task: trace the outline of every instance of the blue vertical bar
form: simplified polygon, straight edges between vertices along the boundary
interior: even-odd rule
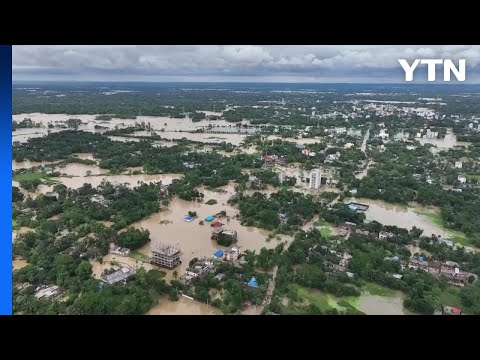
[[[12,161],[12,46],[8,45],[0,45],[0,145],[1,149],[0,154],[0,170],[2,173],[0,176],[0,315],[12,315],[12,196],[11,188],[12,178],[12,169],[11,165]]]

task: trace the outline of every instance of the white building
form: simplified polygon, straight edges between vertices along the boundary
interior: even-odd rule
[[[466,179],[467,180],[465,176],[461,175],[458,176],[458,181],[463,184],[466,183]]]
[[[321,172],[319,169],[315,169],[310,172],[310,181],[309,185],[310,189],[317,189],[320,187],[321,183]]]
[[[427,129],[426,134],[426,138],[429,139],[436,139],[438,136],[438,132],[434,131],[432,131],[429,129]]]
[[[230,261],[232,262],[237,260],[241,254],[240,248],[236,246],[235,246],[226,250],[224,254],[224,260],[226,261]]]
[[[384,140],[388,139],[389,137],[389,133],[388,135],[387,129],[381,129],[379,135],[379,137],[383,139]]]
[[[456,161],[455,164],[455,168],[462,169],[463,164],[462,163],[461,161]]]
[[[286,176],[286,172],[282,170],[279,175],[279,179],[280,185],[281,183],[282,185],[285,180]]]

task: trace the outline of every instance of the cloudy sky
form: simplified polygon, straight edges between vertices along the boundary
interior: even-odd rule
[[[403,83],[405,74],[398,61],[399,57],[410,61],[417,58],[433,58],[452,59],[456,65],[459,58],[467,59],[466,81],[472,83],[480,83],[480,46],[439,46],[414,46],[382,45],[373,46],[349,45],[326,46],[310,45],[271,45],[267,46],[255,45],[210,45],[112,46],[66,45],[58,46],[37,45],[33,46],[13,46],[13,81],[34,81],[171,81],[188,82],[192,81],[271,82],[301,82],[394,83]],[[415,73],[415,79],[426,81],[426,65],[419,65]],[[443,78],[443,74],[439,69],[437,77]]]

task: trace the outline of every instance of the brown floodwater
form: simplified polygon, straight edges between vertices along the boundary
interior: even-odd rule
[[[121,175],[99,176],[87,176],[65,177],[57,177],[53,179],[58,181],[70,188],[75,189],[82,187],[84,183],[90,183],[94,188],[99,186],[103,180],[111,182],[116,181],[123,184],[128,183],[127,187],[135,187],[139,185],[139,182],[149,183],[156,182],[161,182],[166,185],[170,184],[173,179],[179,179],[184,175],[180,174],[161,174],[151,175],[142,174],[138,175]],[[75,166],[79,164],[71,164]]]
[[[403,304],[405,295],[401,292],[397,291],[394,297],[386,297],[375,295],[363,295],[360,297],[358,309],[368,315],[413,315],[413,313],[404,308]]]
[[[180,296],[178,301],[170,301],[165,297],[160,298],[158,304],[151,308],[145,315],[222,315],[221,310],[212,306],[193,300]]]
[[[40,184],[34,192],[25,190],[26,189],[21,188],[19,182],[15,181],[12,180],[12,186],[19,187],[20,191],[25,197],[29,196],[33,199],[34,199],[40,194],[46,194],[47,192],[51,192],[53,188],[53,186],[42,184]]]
[[[148,229],[153,243],[158,241],[179,247],[182,252],[182,264],[176,269],[179,276],[183,274],[192,258],[211,257],[216,249],[226,249],[210,239],[212,228],[208,222],[204,221],[205,225],[199,225],[199,220],[204,220],[206,216],[216,214],[223,210],[231,217],[230,221],[224,219],[220,220],[225,224],[225,228],[238,231],[238,245],[244,250],[249,249],[259,251],[262,247],[273,248],[287,238],[281,236],[281,240],[274,239],[266,241],[269,231],[251,227],[242,226],[239,221],[232,217],[238,213],[237,209],[227,204],[227,200],[233,193],[233,184],[224,188],[231,190],[225,193],[221,193],[200,189],[205,195],[204,200],[216,199],[218,204],[210,205],[203,203],[185,201],[177,198],[173,199],[169,206],[168,210],[162,211],[133,224],[134,227]],[[197,212],[198,218],[190,223],[184,222],[183,217],[188,214],[188,210]],[[150,242],[138,250],[144,254],[149,255],[150,249]],[[167,279],[171,279],[172,271],[167,271]],[[161,221],[168,221],[169,223],[161,223]]]
[[[102,258],[103,262],[101,263],[98,261],[90,260],[92,267],[92,271],[93,275],[96,279],[100,279],[100,277],[104,269],[111,269],[109,268],[119,269],[123,266],[127,266],[133,268],[137,270],[141,267],[145,268],[146,271],[153,269],[152,265],[137,260],[130,257],[126,257],[112,254],[108,254]],[[111,263],[112,261],[118,263],[118,265],[112,265]]]
[[[89,165],[77,163],[70,163],[63,166],[59,166],[55,167],[55,171],[57,171],[62,174],[66,174],[70,176],[81,177],[85,177],[89,172],[91,176],[92,175],[98,175],[105,174],[109,173],[109,170],[100,168],[96,165]]]
[[[451,129],[449,129],[446,134],[444,139],[428,139],[420,138],[415,140],[418,140],[422,145],[425,144],[431,144],[436,146],[440,149],[447,149],[452,148],[456,146],[468,146],[472,144],[468,142],[465,142],[457,141],[457,136],[453,133]]]
[[[18,270],[28,265],[28,262],[26,260],[19,258],[17,258],[12,261],[13,269],[14,270]]]
[[[37,162],[29,161],[17,162],[13,160],[12,161],[12,170],[24,169],[28,169],[33,167],[42,166],[48,166],[46,165],[53,163],[51,162]]]
[[[83,160],[91,160],[96,161],[98,160],[94,158],[94,154],[92,153],[74,153],[76,154],[72,154],[76,157]]]
[[[359,199],[353,198],[345,202],[354,201],[360,203],[369,205],[369,209],[365,212],[366,218],[369,222],[375,220],[385,225],[396,226],[410,230],[414,226],[423,230],[424,231],[423,235],[428,236],[432,234],[440,235],[443,237],[448,237],[448,233],[438,226],[430,221],[424,216],[416,213],[414,208],[408,207],[403,207],[398,205],[390,204],[380,200],[375,200],[359,198]]]

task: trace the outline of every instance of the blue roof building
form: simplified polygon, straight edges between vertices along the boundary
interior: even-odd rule
[[[249,287],[255,288],[258,288],[258,284],[256,278],[254,277],[253,276],[247,284]]]
[[[205,221],[209,221],[209,222],[214,220],[214,217],[210,215],[206,217],[205,220]]]
[[[223,257],[224,253],[224,251],[219,249],[220,250],[216,250],[213,255],[214,258],[219,258]]]
[[[358,210],[358,206],[354,204],[349,204],[348,207],[351,211],[356,211]]]

